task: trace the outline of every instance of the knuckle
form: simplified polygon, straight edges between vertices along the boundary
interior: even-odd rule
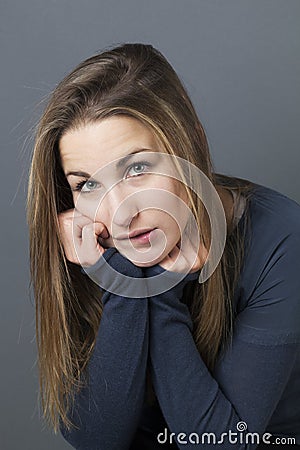
[[[62,227],[68,227],[68,228],[72,225],[74,221],[72,216],[62,215],[63,216],[59,216],[58,219],[59,225]]]
[[[88,237],[94,236],[95,232],[93,224],[89,224],[85,225],[82,229],[82,236],[85,237],[87,236]]]

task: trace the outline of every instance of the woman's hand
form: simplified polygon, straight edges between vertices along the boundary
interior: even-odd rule
[[[176,245],[171,251],[159,264],[162,267],[166,270],[174,272],[195,272],[201,269],[205,263],[208,255],[208,251],[207,250],[202,242],[199,245],[198,252],[188,237],[185,238],[184,246],[183,247],[180,240]]]
[[[109,236],[108,230],[104,224],[100,222],[94,222],[86,216],[82,214],[75,209],[70,209],[59,214],[58,219],[61,239],[66,257],[70,262],[84,266],[90,266],[96,263],[106,250],[98,241],[98,237],[108,238]]]
[[[197,280],[199,273],[206,261],[208,253],[204,245],[200,243],[197,250],[192,242],[186,235],[183,244],[179,241],[175,247],[171,251],[163,260],[154,266],[146,267],[144,270],[147,279],[147,288],[148,296],[153,303],[164,303],[165,307],[165,311],[169,308],[173,309],[176,304],[177,316],[182,313],[185,316],[189,311],[181,304],[184,288],[188,282]],[[193,325],[190,317],[189,324],[191,330]]]

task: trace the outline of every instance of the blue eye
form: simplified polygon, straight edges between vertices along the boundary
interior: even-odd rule
[[[88,192],[94,190],[98,187],[98,183],[97,182],[92,180],[88,180],[83,186],[82,188],[82,192]]]
[[[126,173],[126,177],[129,176],[137,176],[142,174],[145,173],[146,167],[150,166],[148,165],[150,164],[144,161],[139,161],[141,162],[136,162],[129,166],[129,170]]]
[[[83,181],[82,181],[76,184],[75,191],[80,191],[83,193],[85,193],[93,191],[99,187],[99,183],[93,180],[87,180]]]
[[[137,161],[129,165],[123,178],[131,178],[139,176],[145,174],[149,168],[153,165],[146,161]],[[81,181],[76,184],[72,191],[78,191],[82,193],[90,193],[100,189],[102,184],[94,180],[90,179],[86,179]]]

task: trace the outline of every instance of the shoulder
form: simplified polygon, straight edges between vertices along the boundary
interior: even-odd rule
[[[266,186],[255,184],[249,201],[249,211],[251,216],[251,220],[254,227],[252,231],[260,231],[267,228],[273,237],[291,233],[296,233],[300,231],[300,204],[283,194]],[[262,239],[265,236],[261,236]]]
[[[300,205],[295,201],[283,194],[275,190],[255,183],[248,201],[247,207],[244,213],[240,226],[245,225],[245,216],[247,216],[247,224],[244,228],[246,232],[245,237],[245,247],[249,256],[248,263],[252,262],[256,265],[260,261],[265,261],[271,253],[280,248],[286,248],[299,243],[300,237]]]
[[[300,332],[300,267],[299,263],[300,249],[300,205],[283,194],[267,187],[256,185],[248,205],[248,214],[250,221],[245,243],[246,249],[243,266],[236,295],[238,296],[237,305],[238,313],[242,313],[248,325],[254,328],[259,326],[270,331],[286,333],[290,333],[299,340]]]

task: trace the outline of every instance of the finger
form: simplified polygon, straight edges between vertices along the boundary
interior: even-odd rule
[[[180,246],[179,248],[177,244],[176,244],[169,253],[169,256],[174,262],[178,256],[178,254],[179,256],[181,251]]]
[[[95,233],[100,237],[104,239],[110,238],[109,237],[109,233],[107,227],[103,224],[105,223],[99,222],[95,222]]]
[[[163,268],[164,267],[168,270],[170,270],[176,272],[186,272],[187,270],[187,263],[181,251],[181,248],[180,250],[176,244],[165,259]]]
[[[204,245],[203,241],[201,239],[198,245],[198,248],[199,249],[195,250],[195,246],[193,242],[191,240],[187,240],[185,248],[186,256],[192,269],[190,270],[193,271],[198,270],[204,266],[208,257],[208,251]]]
[[[100,248],[101,252],[105,251],[104,250],[101,245],[98,239],[99,237],[103,237],[104,238],[109,236],[109,234],[106,227],[103,223],[99,222],[95,222],[97,223],[92,223],[84,226],[82,230],[82,241],[81,246],[85,248],[88,248],[88,250],[93,250],[93,246],[96,247]]]
[[[80,248],[78,254],[80,260],[80,264],[84,266],[92,265],[97,262],[100,257],[106,250],[100,243],[98,239],[100,235],[105,236],[109,236],[108,230],[104,224],[100,222],[94,222],[84,226],[82,230],[82,236]]]
[[[97,236],[94,229],[96,224],[92,223],[83,227],[82,232],[82,238],[80,250],[80,257],[82,265],[86,265],[87,261],[91,264],[95,259],[97,260],[103,252],[102,246],[98,245]],[[100,252],[102,248],[102,253]]]
[[[200,262],[198,254],[195,250],[194,244],[188,236],[184,236],[184,239],[178,243],[176,247],[172,251],[171,255],[173,258],[178,257],[178,259],[175,263],[174,267],[179,271],[184,272],[190,272],[198,270],[200,267]],[[178,252],[178,248],[179,250],[179,255]]]
[[[82,216],[73,217],[72,225],[73,227],[73,233],[75,238],[83,239],[82,238],[82,231],[85,226],[93,223],[93,221],[89,218],[87,216],[81,215]]]
[[[70,229],[72,229],[73,233],[78,237],[82,236],[81,235],[81,230],[83,226],[91,222],[93,222],[88,217],[81,214],[80,215],[73,210],[69,210],[59,215],[59,224],[61,229],[62,227],[62,231],[66,231],[69,235],[70,233]]]
[[[66,258],[70,261],[74,263],[79,264],[78,258],[77,251],[80,247],[82,234],[82,227],[88,223],[91,223],[91,221],[88,217],[83,215],[77,211],[72,209],[63,212],[58,215],[59,229],[60,233],[60,237],[63,247]]]
[[[182,253],[187,261],[187,263],[191,265],[191,267],[193,266],[196,261],[197,255],[198,257],[195,247],[194,243],[190,240],[188,236],[187,236],[183,243],[182,242],[181,249]]]

